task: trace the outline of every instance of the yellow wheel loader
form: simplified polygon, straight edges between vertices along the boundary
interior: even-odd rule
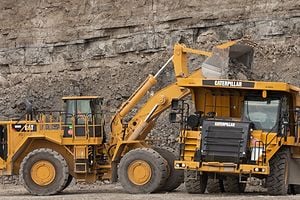
[[[201,135],[200,127],[184,128],[179,139],[182,145],[180,157],[171,150],[166,148],[151,147],[147,144],[145,139],[154,126],[160,114],[172,105],[172,99],[181,100],[191,93],[196,106],[200,111],[209,105],[211,109],[204,109],[205,114],[215,111],[220,116],[237,117],[242,104],[236,104],[235,115],[231,115],[228,108],[229,97],[223,97],[225,93],[216,101],[212,102],[214,95],[218,95],[221,90],[204,99],[206,94],[201,88],[206,84],[210,84],[212,80],[202,83],[206,79],[225,75],[229,62],[234,59],[238,61],[247,67],[250,67],[253,53],[253,48],[241,41],[232,41],[215,47],[212,52],[191,49],[179,44],[174,46],[174,54],[162,68],[154,76],[150,75],[132,95],[117,111],[111,122],[111,132],[107,142],[104,132],[104,119],[101,107],[102,99],[96,96],[63,97],[64,109],[60,111],[44,111],[32,112],[29,105],[26,114],[21,119],[0,120],[0,175],[19,175],[21,182],[30,193],[36,195],[50,195],[58,193],[66,189],[74,177],[79,182],[93,183],[98,180],[120,181],[125,190],[130,193],[148,193],[162,191],[171,191],[177,188],[183,180],[183,170],[174,170],[174,162],[177,158],[176,169],[189,169],[188,173],[194,178],[193,174],[205,174],[202,169],[212,169],[210,165],[201,168],[203,162],[196,155],[200,147]],[[158,77],[172,60],[174,65],[175,79],[171,84],[154,93],[138,110],[131,118],[127,116],[157,82]],[[187,53],[199,54],[207,57],[201,67],[190,73],[188,69]],[[264,175],[269,172],[268,160],[258,159],[258,169]],[[226,82],[219,80],[218,85],[227,84],[230,93],[236,89],[232,86],[240,87],[240,82]],[[291,141],[290,130],[284,129],[287,136],[280,139],[281,145]],[[221,114],[214,110],[217,101],[225,102],[221,107]],[[272,147],[277,139],[272,140],[274,132],[268,134],[267,138]],[[257,134],[252,136],[259,141],[261,131],[257,131],[249,124],[249,130],[255,130]],[[239,89],[237,93],[239,98],[234,98],[234,102],[239,102],[244,93]],[[252,154],[261,156],[261,145],[257,143],[255,147],[258,153]],[[271,88],[265,88],[263,93],[268,99]],[[203,101],[210,103],[202,107]],[[250,82],[244,82],[248,85],[257,84]],[[278,84],[285,88],[291,86]],[[273,150],[271,155],[277,155]],[[289,150],[293,153],[296,148]],[[201,176],[205,183],[205,176]],[[249,102],[249,108],[253,105]],[[247,169],[253,165],[247,165]],[[201,190],[205,190],[202,184]],[[280,145],[276,143],[275,147]]]

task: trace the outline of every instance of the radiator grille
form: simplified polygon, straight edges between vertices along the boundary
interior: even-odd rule
[[[201,145],[202,159],[203,161],[212,162],[230,162],[239,163],[242,159],[246,157],[247,153],[247,146],[249,135],[249,131],[250,123],[244,122],[232,122],[226,121],[208,120],[203,121],[202,134],[202,147]]]

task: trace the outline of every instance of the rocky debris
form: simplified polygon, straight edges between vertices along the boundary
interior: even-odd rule
[[[227,75],[229,79],[244,80],[253,80],[251,81],[257,80],[255,81],[263,80],[263,76],[255,73],[251,68],[249,68],[241,63],[237,62],[236,62],[233,60],[230,61],[227,73]]]
[[[204,50],[211,50],[215,45],[233,39],[249,36],[256,45],[252,72],[246,71],[240,66],[233,67],[229,73],[233,78],[280,81],[284,81],[300,86],[300,72],[299,68],[300,58],[300,18],[299,13],[300,9],[298,0],[284,1],[243,1],[236,3],[226,0],[214,0],[207,3],[200,1],[148,1],[144,0],[138,1],[77,0],[45,1],[26,1],[20,2],[5,0],[0,3],[0,80],[0,116],[17,117],[24,114],[19,105],[27,98],[37,110],[61,110],[61,97],[71,95],[98,95],[104,97],[104,108],[107,124],[117,109],[136,89],[150,73],[154,74],[159,68],[172,54],[173,45],[178,42],[185,44],[189,47]],[[155,129],[149,135],[149,144],[175,146],[179,128],[168,122],[168,111],[160,116]],[[174,78],[172,68],[168,67],[166,71],[161,75],[158,84],[153,88],[156,90],[171,82]],[[189,64],[190,68],[194,69],[199,67],[204,58],[191,54]],[[109,125],[105,131],[109,134]],[[133,113],[138,110],[134,108]]]
[[[6,78],[4,78],[0,73],[0,88],[4,88],[9,87],[9,84]]]
[[[18,185],[19,183],[19,177],[14,175],[15,176],[0,176],[0,184],[4,185],[9,184]]]

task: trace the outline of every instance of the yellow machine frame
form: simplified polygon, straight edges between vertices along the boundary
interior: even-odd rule
[[[171,106],[172,99],[182,99],[191,93],[195,103],[201,96],[202,89],[211,87],[220,88],[222,84],[225,80],[217,79],[210,79],[204,75],[206,74],[201,68],[189,73],[187,58],[188,53],[196,54],[208,57],[208,59],[219,59],[223,56],[227,59],[231,56],[230,49],[240,45],[241,41],[231,41],[214,48],[212,52],[201,51],[188,48],[183,45],[176,44],[174,48],[174,54],[155,76],[150,75],[132,95],[117,111],[112,120],[111,125],[110,141],[105,144],[103,132],[98,135],[89,131],[97,126],[104,126],[103,121],[97,122],[93,119],[91,124],[89,116],[83,115],[85,123],[82,126],[86,133],[82,136],[77,136],[73,134],[69,137],[64,137],[64,128],[70,126],[71,132],[76,133],[75,115],[72,119],[72,125],[65,124],[62,114],[54,115],[53,113],[41,114],[33,120],[32,116],[27,116],[25,120],[19,120],[0,121],[0,125],[4,127],[8,136],[7,141],[8,151],[6,160],[0,158],[0,175],[9,175],[18,174],[22,160],[31,152],[40,148],[47,148],[55,150],[65,158],[68,165],[71,175],[80,181],[93,182],[97,180],[101,180],[108,179],[113,181],[117,180],[117,170],[118,164],[124,155],[131,150],[140,147],[149,147],[144,140],[153,127],[157,119],[161,113]],[[175,166],[179,169],[193,169],[201,171],[227,172],[234,173],[247,173],[255,171],[255,167],[259,167],[260,173],[265,174],[269,174],[269,169],[268,165],[243,165],[238,172],[234,166],[229,166],[219,163],[201,163],[193,161],[194,151],[200,144],[200,136],[197,131],[183,131],[180,135],[180,142],[188,141],[182,160],[176,162]],[[139,108],[137,113],[127,122],[123,120],[157,82],[157,78],[170,61],[173,61],[176,80],[172,83],[158,91],[146,101],[146,103]],[[260,90],[263,95],[267,95],[268,91],[282,91],[295,94],[296,102],[295,106],[300,107],[299,88],[285,83],[261,82],[251,82],[255,86],[252,88],[244,88],[248,90]],[[299,140],[295,141],[295,136],[289,136],[284,141],[280,138],[271,141],[272,145],[267,157],[269,160],[283,144],[298,147]],[[87,167],[87,165],[76,160],[84,160],[89,158],[91,147],[99,155],[106,157],[106,162],[101,164],[96,162],[92,163],[92,167]],[[100,97],[94,96],[88,96],[84,97],[66,97],[62,100],[95,99]],[[262,132],[253,132],[253,136],[258,139],[266,138],[266,134]],[[218,81],[219,85],[209,86],[203,84],[203,80],[212,81]],[[20,129],[16,130],[16,125],[22,125]],[[229,87],[233,89],[242,89],[239,87]],[[198,103],[195,107],[202,107]]]
[[[290,146],[293,150],[293,158],[300,158],[300,139],[298,135],[291,135],[289,132],[287,137],[278,136],[278,134],[274,132],[265,132],[261,130],[253,130],[251,134],[252,138],[258,141],[263,141],[269,145],[266,150],[266,160],[258,159],[257,164],[240,164],[237,168],[237,165],[233,163],[226,163],[210,162],[212,163],[202,162],[202,163],[193,161],[197,149],[200,149],[201,141],[201,132],[199,135],[199,131],[183,130],[180,135],[180,143],[185,144],[185,148],[182,154],[182,160],[175,162],[175,169],[185,169],[219,173],[252,174],[262,174],[267,175],[270,173],[269,162],[275,153],[283,146]],[[208,90],[212,91],[221,89],[225,90],[230,88],[231,91],[235,90],[240,93],[243,90],[247,90],[247,92],[251,92],[251,90],[260,91],[263,98],[267,98],[268,91],[278,91],[287,93],[292,95],[294,104],[293,106],[294,110],[300,109],[300,89],[297,87],[286,83],[278,82],[241,81],[239,82],[248,83],[253,83],[253,88],[243,88],[239,86],[231,86],[225,87],[219,84],[221,80],[206,79],[204,80],[214,82],[216,86],[208,86],[203,84],[203,79],[200,77],[189,80],[183,79],[177,83],[185,87],[189,87],[192,92],[193,98],[196,103],[197,110],[205,110],[204,100],[205,102],[205,94]],[[229,106],[225,96],[216,96],[214,100],[219,104],[215,107],[222,107]],[[294,120],[293,124],[296,123],[296,116],[292,116]],[[225,113],[224,117],[230,117],[229,113]],[[300,132],[300,126],[297,131]],[[219,97],[219,101],[215,99]],[[220,109],[218,113],[222,113]],[[207,110],[208,113],[211,110]]]

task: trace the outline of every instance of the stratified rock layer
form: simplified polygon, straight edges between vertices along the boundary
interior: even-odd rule
[[[253,72],[261,79],[265,80],[286,81],[299,86],[300,82],[300,46],[300,4],[298,0],[279,1],[275,0],[264,1],[252,0],[241,0],[237,1],[221,0],[204,1],[194,0],[185,1],[177,0],[172,1],[162,0],[122,0],[118,1],[106,0],[28,0],[24,1],[12,0],[2,0],[0,6],[0,115],[9,116],[21,115],[17,105],[26,98],[32,102],[39,109],[61,109],[60,100],[62,96],[71,95],[98,95],[105,98],[104,107],[108,121],[119,105],[127,99],[149,73],[155,73],[159,68],[172,54],[172,47],[177,42],[184,43],[190,47],[209,50],[216,44],[229,40],[249,36],[257,45]],[[165,113],[161,118],[156,129],[151,133],[150,138],[160,143],[171,145],[175,143],[176,134],[171,130]],[[172,77],[172,70],[170,66],[159,82],[160,86],[167,84]],[[190,66],[200,66],[194,56]]]

